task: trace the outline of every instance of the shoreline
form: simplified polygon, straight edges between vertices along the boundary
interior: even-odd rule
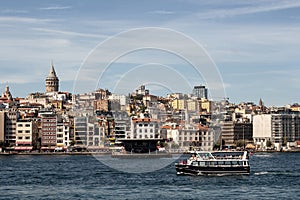
[[[62,156],[71,155],[95,155],[99,156],[103,155],[113,155],[111,156],[117,158],[128,157],[140,157],[147,156],[145,157],[165,156],[165,154],[124,154],[120,155],[112,154],[112,152],[8,152],[0,152],[0,156],[4,156],[21,155],[34,155],[38,156],[47,155],[58,155]],[[300,149],[298,149],[296,150],[275,151],[257,151],[251,152],[255,154],[256,153],[300,153]],[[167,153],[169,156],[174,154],[181,154],[179,153]],[[183,151],[182,155],[184,154],[188,154],[190,153],[184,152]]]

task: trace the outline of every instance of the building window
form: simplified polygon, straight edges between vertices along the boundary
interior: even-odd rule
[[[30,137],[28,136],[24,139],[29,140],[30,140]]]

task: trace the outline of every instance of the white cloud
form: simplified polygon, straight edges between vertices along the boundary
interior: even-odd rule
[[[70,9],[73,7],[69,6],[51,6],[47,7],[43,7],[39,9],[41,10],[61,10]]]
[[[244,5],[243,7],[224,9],[215,9],[202,12],[196,14],[197,17],[201,19],[206,19],[221,18],[230,17],[247,14],[253,14],[257,13],[274,11],[300,7],[300,2],[298,1],[271,1],[273,2],[267,1],[258,1],[250,5]]]
[[[32,18],[28,17],[18,17],[14,16],[6,17],[1,16],[0,18],[0,22],[17,23],[43,23],[56,21],[57,20],[49,19]]]
[[[82,33],[71,31],[56,30],[52,29],[44,28],[33,28],[31,29],[37,31],[42,32],[54,34],[70,36],[79,36],[83,37],[98,38],[107,38],[108,36],[106,35],[98,34]]]

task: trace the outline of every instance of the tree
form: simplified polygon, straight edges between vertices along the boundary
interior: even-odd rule
[[[244,147],[245,145],[245,141],[243,140],[239,140],[235,142],[237,147]]]
[[[74,146],[75,145],[75,141],[73,140],[70,141],[70,146]]]
[[[267,140],[266,145],[267,147],[271,147],[273,145],[271,141],[269,140]]]

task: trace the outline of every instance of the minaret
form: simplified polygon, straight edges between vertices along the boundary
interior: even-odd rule
[[[53,62],[51,62],[51,65],[49,74],[47,78],[46,79],[46,93],[49,92],[58,92],[59,88],[59,80],[57,76],[56,75],[55,68],[54,70]]]

